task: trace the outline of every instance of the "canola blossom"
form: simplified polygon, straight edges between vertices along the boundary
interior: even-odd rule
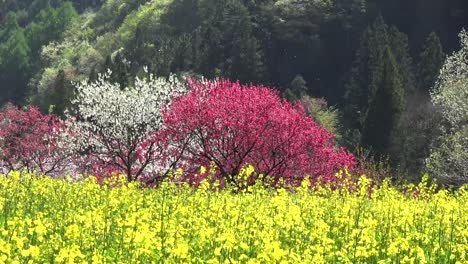
[[[464,187],[456,191],[436,190],[425,182],[404,193],[385,182],[377,186],[363,175],[352,192],[348,188],[310,187],[307,180],[296,190],[268,190],[259,186],[252,186],[241,193],[230,190],[213,191],[212,186],[205,181],[196,190],[183,185],[165,182],[157,189],[144,188],[135,182],[127,183],[124,177],[113,178],[105,184],[98,184],[93,176],[81,181],[66,179],[54,179],[44,176],[38,177],[25,173],[13,172],[0,178],[0,263],[380,263],[468,263],[468,189]]]

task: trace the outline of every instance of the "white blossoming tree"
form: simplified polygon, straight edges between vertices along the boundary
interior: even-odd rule
[[[427,166],[430,172],[435,176],[450,183],[457,184],[468,182],[468,33],[464,30],[460,33],[461,49],[447,58],[431,96],[434,104],[441,112],[445,123],[441,125],[445,133],[433,149],[431,155],[427,161]]]
[[[108,81],[110,71],[106,74],[101,76],[94,82],[84,81],[77,85],[77,92],[75,97],[72,101],[72,108],[66,113],[69,125],[74,133],[73,137],[68,140],[70,146],[78,156],[85,158],[88,167],[92,167],[92,172],[100,174],[117,172],[124,173],[129,181],[150,179],[154,182],[159,177],[163,177],[163,170],[167,175],[168,168],[174,165],[177,160],[171,160],[167,154],[167,147],[161,139],[164,125],[163,111],[170,103],[173,97],[184,93],[186,87],[173,76],[167,79],[156,78],[151,75],[145,79],[136,78],[133,87],[121,87]]]

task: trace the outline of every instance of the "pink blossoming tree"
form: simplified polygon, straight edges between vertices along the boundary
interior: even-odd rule
[[[202,179],[196,173],[201,165],[208,166],[213,162],[219,172],[217,176],[226,184],[237,184],[239,172],[244,166],[253,165],[257,173],[248,180],[252,183],[260,179],[276,186],[282,179],[290,184],[299,184],[307,175],[314,179],[321,177],[326,181],[333,181],[338,170],[346,167],[353,168],[356,163],[352,155],[334,145],[334,136],[318,125],[309,117],[299,105],[292,105],[280,98],[278,93],[266,87],[249,85],[243,85],[225,80],[202,82],[188,79],[190,90],[187,94],[174,100],[169,110],[164,113],[167,133],[172,142],[180,142],[180,146],[175,148],[182,157],[180,165],[186,170],[185,181],[196,182]]]
[[[64,169],[67,164],[67,156],[64,150],[60,146],[59,140],[63,129],[63,124],[58,118],[53,115],[45,115],[40,112],[38,108],[32,107],[27,110],[22,110],[17,107],[9,105],[0,114],[0,159],[4,172],[8,172],[12,170],[19,170],[24,169],[44,174],[52,175],[56,172],[59,173]]]

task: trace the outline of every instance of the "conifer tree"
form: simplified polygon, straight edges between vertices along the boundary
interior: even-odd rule
[[[24,30],[18,27],[12,34],[5,44],[0,47],[0,105],[8,101],[12,101],[17,103],[27,94],[27,82],[30,72],[30,56],[31,52],[24,35]]]
[[[397,126],[392,136],[392,146],[390,152],[391,157],[398,162],[400,168],[413,175],[419,177],[425,163],[425,159],[429,157],[432,142],[440,136],[441,132],[438,126],[443,119],[437,109],[430,100],[429,92],[435,84],[436,79],[444,62],[444,55],[440,41],[436,33],[432,32],[428,37],[419,58],[416,74],[417,79],[414,91],[414,93],[407,95],[406,109],[402,114]]]
[[[111,80],[121,85],[122,90],[123,88],[128,86],[130,77],[129,68],[128,62],[120,52],[118,52],[115,57],[113,63],[112,73]]]
[[[115,83],[119,84],[122,89],[128,86],[130,78],[130,68],[127,61],[120,51],[119,50],[115,56],[110,56],[112,55],[107,56],[104,65],[104,70],[111,70],[111,74],[109,80],[111,83]]]
[[[372,147],[374,151],[381,154],[386,152],[390,145],[391,132],[395,127],[397,121],[405,106],[403,78],[400,73],[401,71],[392,53],[391,49],[387,47],[384,54],[383,61],[382,79],[370,103],[369,108],[364,125],[363,134],[363,143],[367,146]]]
[[[6,16],[0,28],[0,43],[6,41],[8,38],[12,33],[13,32],[19,28],[19,26],[17,20],[17,16],[14,12],[9,12]]]
[[[243,5],[242,1],[237,0],[224,2],[209,0],[200,2],[200,16],[206,17],[206,21],[202,28],[202,33],[205,39],[201,45],[202,55],[201,62],[197,71],[207,76],[211,77],[215,76],[217,72],[221,72],[223,76],[239,80],[243,82],[257,82],[263,80],[266,71],[264,63],[264,57],[260,47],[259,41],[255,38],[251,21],[251,16],[247,8]],[[210,52],[202,52],[208,49]]]
[[[285,94],[285,95],[288,100],[288,101],[293,102],[298,100],[307,95],[307,87],[306,82],[302,76],[298,74],[295,77],[291,82],[290,87],[286,89]]]
[[[422,92],[427,94],[432,88],[434,86],[440,71],[444,63],[445,57],[443,50],[442,45],[438,36],[435,32],[432,32],[427,38],[422,51],[419,56],[418,71],[418,89]]]
[[[415,92],[416,88],[416,80],[414,72],[413,64],[413,60],[410,55],[409,50],[409,46],[408,37],[405,33],[401,32],[394,26],[392,26],[389,31],[389,44],[392,52],[396,61],[399,66],[402,79],[403,85],[407,94]]]
[[[58,73],[54,83],[53,88],[48,100],[49,104],[48,107],[53,104],[53,113],[60,116],[63,116],[65,109],[70,106],[70,101],[72,96],[73,88],[72,84],[67,78],[65,71],[62,68]]]
[[[389,136],[396,125],[393,124],[388,126],[389,131],[384,131],[385,135],[379,139],[379,135],[373,135],[370,131],[378,131],[382,117],[376,114],[381,110],[375,108],[375,102],[386,100],[382,98],[377,98],[385,92],[382,90],[384,85],[390,86],[390,76],[384,76],[384,70],[388,72],[390,68],[395,69],[397,75],[391,78],[399,79],[392,81],[401,85],[402,90],[398,89],[398,93],[402,93],[401,98],[415,91],[415,79],[412,59],[409,53],[408,37],[395,27],[389,28],[385,22],[382,16],[378,16],[374,23],[365,30],[352,72],[350,81],[347,86],[345,113],[346,126],[352,130],[347,133],[354,136],[346,140],[354,144],[363,144],[369,147],[372,147],[378,152],[387,150],[389,146]],[[405,102],[398,109],[404,110]],[[392,67],[388,66],[390,60],[393,65]],[[396,121],[391,117],[387,117],[393,122]],[[380,112],[385,115],[385,109]],[[398,99],[398,106],[402,102]]]
[[[389,44],[388,26],[381,15],[379,15],[374,23],[372,27],[372,33],[369,38],[369,70],[368,74],[370,75],[368,93],[371,99],[378,89],[381,82],[382,77],[383,73],[383,59],[385,50]]]
[[[382,16],[379,16],[372,26],[367,27],[363,34],[360,47],[357,52],[357,56],[352,71],[350,81],[347,86],[347,91],[345,97],[347,104],[345,108],[345,119],[348,123],[347,126],[353,129],[362,130],[363,124],[366,118],[365,115],[369,106],[369,102],[381,82],[383,65],[382,62],[383,53],[388,44],[388,27],[385,23]]]

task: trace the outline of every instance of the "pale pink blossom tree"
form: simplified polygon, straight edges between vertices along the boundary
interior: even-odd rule
[[[72,102],[72,111],[67,113],[69,126],[75,135],[68,140],[68,145],[77,155],[77,159],[81,159],[84,168],[90,168],[92,173],[104,176],[114,173],[124,173],[129,181],[141,180],[146,181],[154,181],[166,175],[170,169],[174,167],[176,160],[172,160],[172,156],[166,155],[167,151],[166,143],[163,139],[164,121],[162,114],[163,109],[169,105],[173,96],[182,94],[186,87],[173,76],[168,79],[156,78],[151,75],[145,79],[137,78],[131,87],[121,87],[117,84],[108,82],[109,73],[100,77],[96,82],[83,82],[78,85],[76,97]]]

